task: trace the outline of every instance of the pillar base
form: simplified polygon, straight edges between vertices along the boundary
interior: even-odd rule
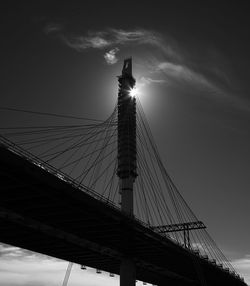
[[[120,267],[120,286],[135,286],[136,282],[136,268],[135,263],[132,259],[128,258],[122,258],[121,264]]]

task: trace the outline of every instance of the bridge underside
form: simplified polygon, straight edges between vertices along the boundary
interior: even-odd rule
[[[120,262],[122,257],[132,257],[136,263],[136,278],[153,284],[177,286],[182,285],[203,285],[201,281],[205,280],[207,286],[226,285],[246,285],[245,283],[221,269],[149,229],[138,222],[127,217],[118,210],[106,203],[95,198],[35,165],[4,147],[0,147],[1,164],[0,169],[1,190],[0,209],[0,241],[6,243],[76,263],[114,273],[119,274]]]

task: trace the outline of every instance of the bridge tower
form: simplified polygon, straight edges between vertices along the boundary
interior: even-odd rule
[[[131,91],[135,85],[135,80],[132,75],[132,58],[124,59],[124,63],[122,71],[122,75],[118,77],[119,86],[118,99],[118,164],[117,175],[119,179],[119,192],[121,196],[121,210],[127,215],[133,217],[133,186],[137,176],[136,169],[137,168],[136,163],[136,98],[132,96]],[[122,259],[120,269],[120,286],[135,286],[135,275],[136,269],[135,264],[131,256],[131,249],[130,244],[132,239],[128,233],[128,237],[123,238],[123,247],[126,254]]]

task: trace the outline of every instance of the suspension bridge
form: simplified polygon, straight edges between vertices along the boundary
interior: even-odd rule
[[[139,280],[161,286],[166,285],[199,285],[214,286],[218,285],[239,286],[247,285],[235,270],[208,233],[205,225],[192,211],[168,174],[162,162],[139,98],[134,96],[133,91],[135,80],[132,75],[132,59],[125,59],[122,74],[118,77],[119,87],[117,104],[109,118],[103,121],[69,117],[78,120],[79,124],[39,126],[22,126],[2,127],[0,139],[0,164],[1,185],[0,220],[1,242],[20,247],[82,265],[120,275],[120,286],[132,286]],[[36,113],[28,110],[8,109],[12,112]],[[60,117],[62,115],[45,113],[44,115]]]

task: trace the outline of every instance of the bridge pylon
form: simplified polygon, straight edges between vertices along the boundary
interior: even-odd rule
[[[135,80],[132,75],[132,58],[124,59],[124,63],[122,71],[122,75],[118,77],[119,86],[118,99],[118,164],[117,175],[119,178],[119,192],[121,196],[121,210],[127,215],[133,217],[133,187],[137,174],[136,170],[137,166],[136,161],[136,98],[132,96],[131,90],[135,87]],[[120,286],[134,286],[136,278],[136,270],[135,263],[132,258],[132,251],[131,247],[132,239],[128,229],[127,236],[123,238],[123,247],[125,255],[122,259],[120,269]]]

